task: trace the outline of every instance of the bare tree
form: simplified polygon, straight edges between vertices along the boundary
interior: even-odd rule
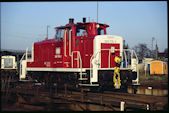
[[[167,57],[168,53],[168,49],[167,47],[164,51],[164,52],[166,55]]]
[[[133,48],[136,52],[138,57],[140,58],[149,57],[151,56],[151,51],[147,46],[147,44],[141,43],[139,43],[139,44],[133,47]]]

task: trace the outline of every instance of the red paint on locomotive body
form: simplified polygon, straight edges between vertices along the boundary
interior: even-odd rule
[[[110,60],[111,64],[110,62],[110,68],[112,68],[116,66],[116,64],[114,60],[115,58],[115,56],[119,56],[120,55],[120,51],[115,52],[114,54],[110,54],[108,50],[105,51],[101,50],[104,52],[101,52],[101,68],[108,68],[108,67],[109,53],[110,55]],[[101,49],[111,49],[111,47],[115,47],[115,49],[120,49],[120,44],[113,44],[101,43]]]
[[[75,23],[70,23],[65,26],[56,27],[56,34],[54,39],[46,40],[42,40],[44,41],[34,43],[33,48],[34,58],[33,62],[27,62],[27,68],[41,67],[52,68],[80,68],[79,64],[80,60],[78,57],[79,53],[82,61],[82,68],[90,68],[90,59],[93,54],[93,41],[95,36],[98,35],[106,35],[106,28],[110,26],[107,25],[94,22],[90,22],[86,23],[81,23],[73,24]],[[95,27],[99,24],[99,28]],[[74,64],[71,64],[71,60],[73,60],[72,63]],[[73,53],[71,52],[74,51]]]

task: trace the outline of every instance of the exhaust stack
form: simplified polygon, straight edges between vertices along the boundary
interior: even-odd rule
[[[83,23],[86,23],[86,18],[84,16],[83,20]]]
[[[69,23],[74,23],[74,19],[72,18],[70,18],[69,21]]]

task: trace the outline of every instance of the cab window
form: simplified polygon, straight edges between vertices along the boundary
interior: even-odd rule
[[[56,40],[62,40],[64,35],[65,29],[58,29],[56,35]]]
[[[105,33],[104,34],[104,29],[102,28],[98,28],[97,31],[98,35],[104,35]]]
[[[76,36],[78,37],[79,36],[83,36],[87,35],[87,28],[85,27],[77,27],[76,30]]]

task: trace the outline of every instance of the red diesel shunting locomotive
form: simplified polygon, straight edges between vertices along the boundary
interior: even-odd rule
[[[138,61],[137,56],[133,50],[123,49],[123,41],[122,37],[113,35],[107,35],[106,28],[109,27],[108,25],[94,22],[86,22],[86,18],[83,18],[83,22],[80,22],[76,24],[74,23],[74,19],[69,19],[69,24],[64,26],[56,27],[56,33],[55,38],[51,39],[46,39],[42,41],[33,44],[32,49],[31,58],[28,58],[28,52],[26,52],[21,60],[20,70],[20,80],[30,80],[30,78],[36,80],[40,82],[49,83],[56,83],[61,85],[65,83],[73,85],[90,86],[113,87],[113,76],[114,68],[116,64],[114,60],[115,56],[122,56],[122,61],[120,69],[121,81],[123,86],[128,85],[128,83],[137,82],[138,84],[137,61]]]

